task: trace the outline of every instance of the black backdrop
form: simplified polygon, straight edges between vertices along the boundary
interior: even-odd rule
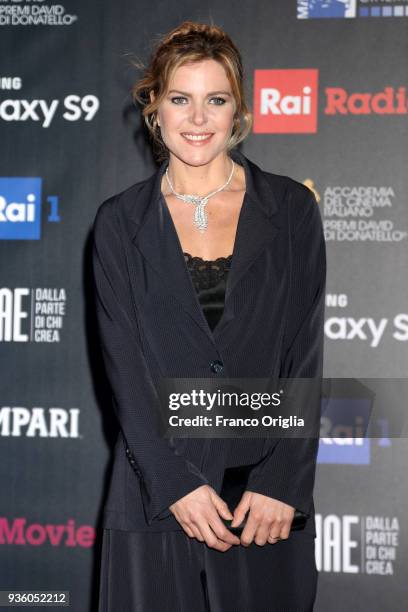
[[[325,223],[328,254],[325,375],[339,377],[406,377],[408,318],[407,283],[407,87],[408,1],[382,3],[290,1],[150,2],[144,0],[37,2],[0,1],[0,254],[1,262],[0,307],[1,394],[0,403],[0,589],[69,590],[74,611],[95,609],[100,555],[100,513],[106,488],[117,425],[109,412],[109,396],[96,348],[90,276],[90,228],[98,205],[107,197],[148,176],[155,168],[138,113],[128,93],[138,74],[129,61],[135,55],[146,61],[153,41],[186,18],[224,26],[242,51],[247,75],[247,96],[256,115],[255,129],[241,150],[266,170],[291,176],[315,189]],[[406,605],[406,568],[408,553],[406,520],[408,451],[405,439],[392,439],[384,438],[361,442],[321,441],[316,487],[317,528],[316,558],[320,573],[317,610],[404,610]],[[270,106],[261,114],[266,87],[282,96],[297,96],[288,107],[294,109],[299,96],[310,96],[312,113],[278,113]]]

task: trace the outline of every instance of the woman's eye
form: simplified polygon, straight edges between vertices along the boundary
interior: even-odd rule
[[[183,100],[188,100],[184,97],[182,96],[178,96],[176,97],[172,97],[171,100],[172,103],[179,104],[180,102],[178,101]]]
[[[178,105],[182,104],[187,103],[187,98],[183,96],[177,96],[171,98],[171,102]],[[215,105],[221,105],[225,104],[226,100],[224,98],[218,97],[214,97],[209,100],[211,101],[215,100]]]
[[[176,96],[178,97],[173,97],[172,100],[173,103],[178,104],[183,103],[183,101],[187,101],[187,99],[185,97],[181,96]]]
[[[218,97],[213,97],[215,98],[211,98],[211,100],[215,100],[217,101],[216,105],[221,105],[225,104],[226,100],[224,98]]]

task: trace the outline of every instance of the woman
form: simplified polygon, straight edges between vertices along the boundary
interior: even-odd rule
[[[314,506],[312,496],[317,448],[317,439],[166,439],[159,434],[157,387],[161,378],[274,377],[319,377],[322,371],[324,295],[326,267],[324,241],[320,214],[312,192],[293,179],[263,171],[235,148],[251,128],[251,117],[244,99],[241,55],[230,38],[218,27],[186,22],[161,39],[143,79],[134,86],[133,95],[143,105],[143,114],[162,163],[154,175],[105,201],[96,212],[93,256],[98,322],[107,375],[111,383],[113,404],[120,426],[108,499],[104,508],[100,611],[114,610],[173,611],[312,611],[318,577],[314,557]],[[246,489],[236,508],[230,508],[219,494],[226,468],[250,466]],[[295,508],[309,516],[303,531],[291,531]],[[224,522],[233,519],[232,528],[247,518],[240,538],[227,528]]]

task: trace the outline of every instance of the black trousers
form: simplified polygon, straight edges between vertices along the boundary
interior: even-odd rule
[[[292,532],[287,540],[261,546],[252,543],[249,547],[234,546],[224,553],[209,548],[206,544],[190,538],[182,531],[148,533],[103,529],[99,606],[99,612],[312,612],[316,593],[318,572],[315,563],[313,535],[300,532]]]

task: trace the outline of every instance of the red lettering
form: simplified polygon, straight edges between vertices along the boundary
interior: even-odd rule
[[[348,112],[347,107],[346,109],[347,93],[345,89],[339,88],[326,88],[327,103],[326,105],[325,114],[347,114]]]
[[[400,87],[397,91],[392,87],[385,87],[383,91],[375,93],[369,93],[355,92],[349,95],[345,89],[341,88],[326,88],[326,103],[325,114],[329,115],[340,114],[364,115],[377,114],[385,115],[402,114],[408,114],[407,96],[405,87]]]
[[[0,517],[0,544],[41,546],[46,543],[56,546],[63,545],[67,547],[81,547],[88,548],[92,546],[95,540],[96,534],[95,528],[87,524],[76,527],[74,519],[69,519],[66,524],[47,524],[33,523],[27,526],[27,519],[23,518],[18,518],[11,521],[4,517]]]

